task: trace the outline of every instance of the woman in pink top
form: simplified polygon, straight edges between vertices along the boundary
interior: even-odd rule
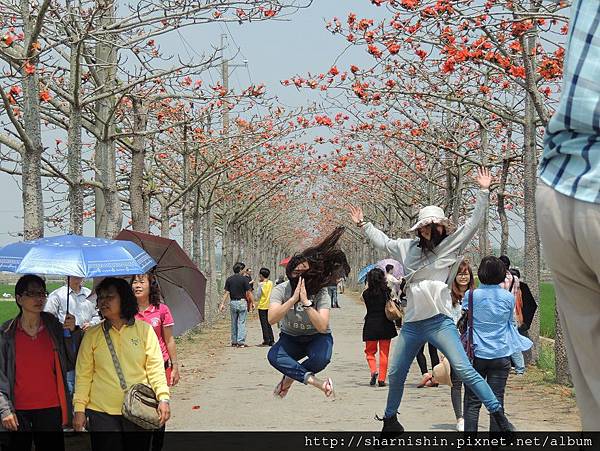
[[[136,315],[136,319],[143,320],[152,326],[158,338],[164,362],[168,385],[172,386],[177,384],[180,378],[177,361],[176,346],[173,331],[174,320],[169,308],[162,300],[160,289],[155,277],[151,272],[146,274],[136,275],[132,280],[131,285],[138,303],[139,311]]]
[[[152,273],[141,274],[134,276],[131,281],[131,285],[137,300],[139,310],[136,315],[136,319],[144,321],[151,325],[157,336],[163,357],[167,382],[169,386],[173,386],[177,384],[180,378],[178,369],[176,347],[173,331],[174,320],[168,306],[162,301],[162,297],[158,283],[155,277]],[[152,438],[152,451],[160,451],[163,447],[165,426],[155,431]]]

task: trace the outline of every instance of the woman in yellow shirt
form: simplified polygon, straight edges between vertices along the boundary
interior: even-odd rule
[[[81,432],[86,425],[91,433],[92,447],[93,451],[106,450],[114,451],[127,450],[149,450],[152,433],[144,434],[107,434],[102,432],[111,431],[115,432],[144,431],[143,429],[124,418],[121,413],[124,395],[104,334],[104,329],[108,330],[126,382],[128,386],[138,383],[150,384],[155,393],[159,402],[157,411],[162,425],[170,418],[169,391],[165,375],[164,364],[157,337],[150,325],[134,318],[138,308],[137,301],[130,285],[125,280],[111,277],[103,280],[96,289],[99,310],[105,321],[89,329],[85,334],[77,357],[75,390],[73,402],[75,412],[73,422],[74,429]]]

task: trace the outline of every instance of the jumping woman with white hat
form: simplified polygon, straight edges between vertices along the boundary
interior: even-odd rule
[[[389,376],[389,389],[382,433],[400,433],[404,430],[397,417],[404,389],[404,385],[410,366],[423,343],[430,342],[444,354],[461,380],[483,403],[502,431],[513,431],[513,427],[506,417],[502,406],[486,382],[470,363],[461,343],[455,324],[451,317],[452,302],[448,282],[453,280],[456,263],[462,260],[461,254],[476,233],[488,210],[491,179],[489,169],[479,168],[477,179],[480,188],[474,210],[468,221],[451,233],[451,224],[441,208],[429,205],[420,210],[417,223],[409,230],[417,233],[417,239],[391,239],[369,222],[365,222],[362,208],[350,206],[351,218],[358,227],[362,228],[374,246],[389,253],[392,257],[402,262],[407,276],[407,300],[402,327],[391,358]]]

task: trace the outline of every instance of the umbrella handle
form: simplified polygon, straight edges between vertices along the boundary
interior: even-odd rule
[[[70,276],[67,276],[67,288],[66,309],[66,315],[70,314],[69,313],[69,304],[71,291],[70,284]],[[67,337],[71,337],[71,332],[67,329],[63,329],[63,336],[69,338]]]

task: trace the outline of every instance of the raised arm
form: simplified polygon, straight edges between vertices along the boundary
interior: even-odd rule
[[[478,171],[477,181],[481,189],[477,194],[477,199],[475,207],[469,219],[453,233],[442,242],[439,247],[438,256],[447,255],[456,251],[461,252],[468,244],[477,232],[486,215],[488,214],[489,202],[489,188],[492,178],[488,168],[479,168]]]
[[[408,249],[412,241],[411,239],[391,239],[383,232],[377,229],[372,223],[364,221],[364,216],[362,208],[350,205],[349,208],[351,219],[358,227],[362,228],[370,242],[377,248],[385,251],[391,255],[396,259],[400,261],[404,261]]]

